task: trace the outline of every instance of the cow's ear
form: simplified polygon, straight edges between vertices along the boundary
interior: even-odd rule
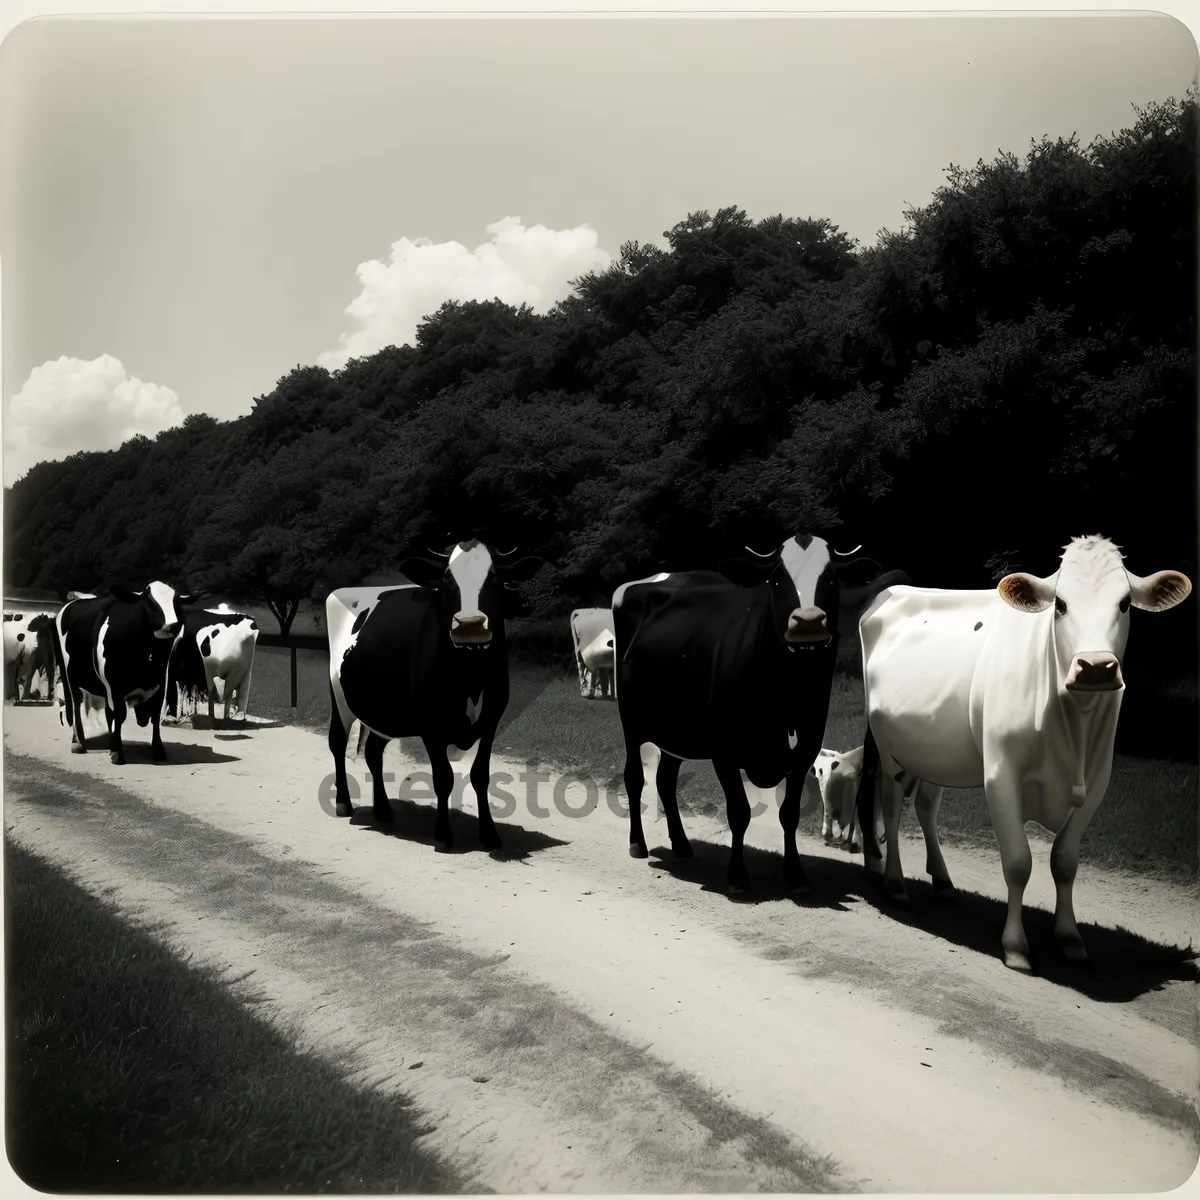
[[[774,558],[757,562],[742,558],[730,558],[721,562],[718,569],[720,573],[732,582],[740,586],[752,586],[762,583],[768,578],[775,565]]]
[[[1017,572],[1004,576],[997,585],[997,590],[1003,600],[1013,608],[1023,612],[1035,613],[1043,611],[1053,603],[1055,595],[1054,587],[1047,580],[1022,572]]]
[[[1182,602],[1191,592],[1192,586],[1187,576],[1175,570],[1163,570],[1146,577],[1129,576],[1131,588],[1131,601],[1134,607],[1151,612],[1159,612],[1167,610]]]
[[[134,591],[119,585],[115,585],[109,588],[110,594],[115,598],[126,603],[136,603],[140,598],[140,593]]]
[[[444,575],[447,564],[443,561],[437,561],[420,557],[412,557],[401,562],[400,567],[401,572],[414,583],[423,587],[437,587]]]
[[[505,581],[518,583],[528,581],[539,571],[544,564],[545,560],[537,556],[527,556],[511,564],[501,564],[501,575]]]

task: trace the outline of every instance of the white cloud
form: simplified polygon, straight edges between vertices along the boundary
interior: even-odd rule
[[[389,261],[372,260],[358,265],[357,276],[363,290],[344,312],[355,324],[339,338],[340,348],[320,354],[319,364],[331,370],[339,369],[352,357],[363,357],[390,345],[413,343],[418,325],[446,300],[499,300],[515,306],[525,303],[543,313],[570,294],[569,281],[588,271],[605,269],[612,259],[598,244],[598,233],[585,224],[569,230],[551,230],[540,224],[526,228],[517,217],[506,217],[485,228],[491,239],[471,251],[456,240],[435,244],[426,238],[402,238],[392,244]]]
[[[117,358],[106,354],[90,361],[63,356],[34,368],[22,388],[10,399],[4,419],[4,480],[9,485],[38,461],[60,459],[79,450],[105,450],[115,448],[136,434],[151,436],[183,422],[184,414],[174,390],[130,376]]]

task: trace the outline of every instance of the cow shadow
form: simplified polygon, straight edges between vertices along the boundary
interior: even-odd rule
[[[433,847],[439,852],[457,854],[479,852],[502,861],[524,861],[533,853],[570,844],[563,840],[498,819],[494,822],[503,844],[498,851],[486,851],[479,839],[479,821],[477,815],[460,809],[451,808],[450,821],[455,843],[448,850],[433,837],[437,810],[434,804],[389,797],[393,819],[391,823],[375,823],[371,803],[356,804],[349,824],[371,832]]]
[[[744,860],[750,876],[750,887],[741,893],[730,894],[727,888],[726,875],[730,852],[729,846],[689,837],[694,856],[690,859],[677,859],[668,845],[649,847],[650,867],[697,886],[703,891],[724,895],[733,903],[750,906],[785,901],[802,908],[827,908],[848,912],[846,901],[854,898],[855,894],[841,887],[823,871],[824,861],[801,854],[804,870],[811,886],[809,892],[795,893],[785,883],[782,873],[783,855],[748,845],[744,846]]]
[[[1057,952],[1053,936],[1053,913],[1025,905],[1024,922],[1034,974],[1099,1002],[1124,1003],[1175,982],[1200,983],[1200,953],[1195,948],[1166,945],[1124,928],[1079,921],[1079,928],[1090,957],[1086,963],[1070,963]],[[957,888],[950,895],[936,895],[929,879],[905,876],[911,903],[907,906],[890,899],[879,876],[867,872],[860,857],[835,858],[801,853],[804,867],[812,887],[811,895],[794,898],[801,907],[826,907],[848,912],[847,899],[865,902],[888,919],[941,939],[957,947],[1002,961],[1001,936],[1008,906],[1001,900]],[[726,893],[725,876],[729,848],[691,838],[695,859],[674,860],[668,847],[652,850],[653,866],[709,891]],[[788,897],[781,878],[782,854],[746,846],[745,860],[751,875],[751,891],[731,900],[753,903]]]
[[[152,745],[148,742],[125,740],[123,746],[127,765],[138,764],[147,764],[164,767],[216,764],[241,761],[237,756],[217,753],[211,746],[196,743],[178,742],[164,737],[164,748],[168,757],[165,762],[155,763],[152,756]],[[111,749],[109,734],[86,738],[85,745],[88,753],[98,753],[107,757]]]
[[[218,717],[211,723],[206,715],[190,717],[190,727],[197,731],[215,731],[218,738],[223,733],[237,733],[246,736],[253,732],[264,730],[283,728],[287,722],[277,720],[257,721],[250,722],[231,719],[227,722]],[[182,722],[177,727],[185,727]]]

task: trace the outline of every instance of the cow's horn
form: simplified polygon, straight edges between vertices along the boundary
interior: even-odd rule
[[[744,548],[751,553],[761,558],[770,558],[774,556],[776,552],[772,551],[764,554],[755,550],[747,545]]]
[[[842,552],[834,550],[835,554],[841,557],[849,557],[862,549],[862,543],[854,549],[848,552]]]
[[[451,555],[447,552],[441,552],[434,550],[428,552],[433,556],[440,558],[448,559]]]
[[[495,550],[493,554],[497,557],[505,558],[510,556],[516,552],[517,548],[515,545],[514,547],[508,550]]]

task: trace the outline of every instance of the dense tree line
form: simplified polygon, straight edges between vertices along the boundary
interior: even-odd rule
[[[553,615],[581,603],[606,603],[617,582],[666,562],[707,563],[747,543],[763,550],[799,528],[823,533],[931,586],[984,586],[1015,566],[1048,573],[1069,536],[1102,531],[1127,548],[1134,571],[1176,567],[1195,574],[1196,94],[1138,111],[1131,128],[1083,147],[1075,137],[1039,141],[1025,154],[953,169],[930,203],[862,249],[827,219],[750,218],[738,208],[692,214],[665,234],[668,249],[628,242],[610,269],[577,279],[572,296],[544,316],[498,303],[446,303],[422,324],[415,343],[351,361],[339,372],[299,365],[235,422],[197,415],[155,438],[36,466],[5,494],[10,583],[61,589],[167,578],[188,586],[250,591],[267,598],[286,628],[299,598],[393,572],[406,551],[474,533],[545,556],[548,566],[524,590],[532,612]],[[1194,618],[1157,616],[1137,636],[1169,637],[1182,672],[1195,670]]]

